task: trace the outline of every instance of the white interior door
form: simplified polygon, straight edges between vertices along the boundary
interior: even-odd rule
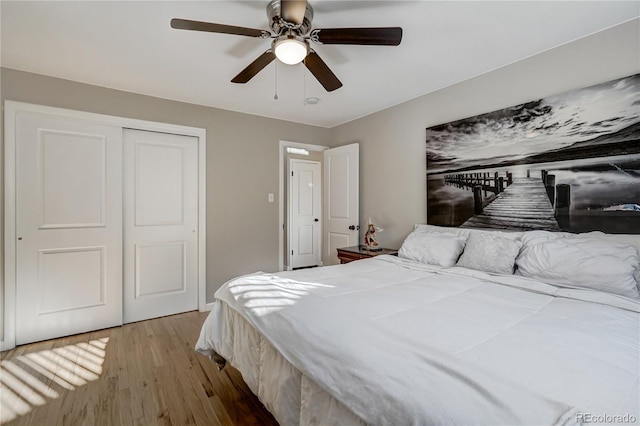
[[[324,180],[325,208],[324,221],[325,245],[326,249],[324,259],[325,264],[330,265],[339,263],[337,256],[337,248],[359,245],[359,144],[351,144],[345,146],[324,150]]]
[[[115,326],[122,322],[122,128],[81,122],[58,117],[33,113],[20,113],[16,119],[16,276],[16,343],[21,344]]]
[[[194,137],[126,129],[124,133],[124,322],[128,323],[198,309],[198,138]]]
[[[288,214],[289,232],[289,260],[288,265],[293,268],[322,265],[322,256],[321,249],[322,245],[321,220],[322,209],[321,204],[321,167],[319,162],[304,160],[290,159],[290,166],[288,200],[289,204]]]

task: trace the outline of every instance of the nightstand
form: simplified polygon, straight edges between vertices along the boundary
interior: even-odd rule
[[[392,249],[388,249],[384,248],[380,250],[374,251],[367,250],[365,246],[360,245],[356,246],[341,248],[336,249],[338,253],[337,255],[340,260],[340,263],[343,264],[362,259],[374,257],[380,255],[397,255],[399,250]]]

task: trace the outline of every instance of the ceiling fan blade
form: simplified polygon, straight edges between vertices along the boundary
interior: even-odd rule
[[[323,29],[314,29],[311,34],[311,40],[326,44],[340,44],[363,45],[382,45],[395,46],[399,45],[402,39],[402,28],[398,27],[380,27],[378,28],[345,28]]]
[[[270,48],[261,55],[231,80],[234,83],[246,83],[251,79],[259,72],[275,59],[276,57],[272,50]]]
[[[270,37],[270,33],[264,30],[220,24],[205,22],[182,19],[176,18],[171,19],[171,27],[175,29],[189,30],[220,33],[256,37],[261,37],[265,38]]]
[[[327,91],[330,92],[342,87],[342,83],[340,81],[315,51],[311,51],[304,60],[305,65]]]
[[[306,0],[281,0],[280,4],[281,8],[281,16],[284,21],[298,25],[302,24],[304,19],[306,10],[307,2]]]

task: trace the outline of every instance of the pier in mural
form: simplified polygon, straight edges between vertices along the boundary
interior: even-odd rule
[[[426,132],[427,162],[427,223],[436,225],[524,230],[537,229],[576,232],[599,230],[604,232],[640,234],[640,74],[538,100],[469,118],[428,128]]]

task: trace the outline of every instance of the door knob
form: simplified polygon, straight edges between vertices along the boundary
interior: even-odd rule
[[[359,224],[358,226],[354,225],[352,225],[348,227],[348,229],[353,230],[359,230]]]
[[[315,217],[314,222],[319,222],[319,220],[320,219],[316,218]]]

